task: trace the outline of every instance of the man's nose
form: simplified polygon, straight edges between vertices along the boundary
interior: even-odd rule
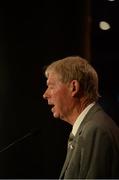
[[[45,100],[46,98],[45,93],[44,92],[43,97]]]
[[[46,99],[47,99],[47,95],[46,90],[43,95],[43,98]]]

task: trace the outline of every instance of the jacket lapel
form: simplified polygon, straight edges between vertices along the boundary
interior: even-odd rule
[[[64,165],[63,166],[60,176],[59,180],[60,179],[63,179],[64,174],[67,168],[71,158],[73,151],[75,147],[75,141],[73,140],[71,144],[68,146],[67,153]],[[75,138],[74,137],[74,139],[75,139]]]
[[[65,161],[60,175],[59,179],[63,179],[64,175],[70,161],[73,151],[74,147],[75,149],[75,143],[78,135],[79,136],[80,135],[84,125],[85,125],[86,122],[91,120],[93,115],[96,113],[94,112],[101,110],[101,107],[99,105],[95,104],[89,111],[82,122],[79,128],[78,129],[78,130],[72,142],[72,143],[68,149]]]

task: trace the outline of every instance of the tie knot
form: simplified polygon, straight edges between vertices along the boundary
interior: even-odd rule
[[[69,142],[73,141],[74,136],[72,132],[71,132],[69,136]]]
[[[73,148],[72,143],[74,136],[72,132],[71,132],[69,136],[68,143],[68,149],[70,146],[71,150]]]

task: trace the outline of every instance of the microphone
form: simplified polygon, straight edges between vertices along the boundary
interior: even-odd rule
[[[33,136],[39,134],[40,130],[41,129],[34,129],[36,130],[31,130],[31,132],[29,132],[23,136],[17,139],[8,145],[4,147],[0,150],[0,153],[6,151],[7,150],[11,147],[20,142],[21,142],[31,136]]]

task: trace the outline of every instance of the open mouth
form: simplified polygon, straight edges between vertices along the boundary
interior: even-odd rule
[[[53,113],[55,105],[51,105],[51,110]]]
[[[53,112],[54,108],[55,105],[53,104],[49,104],[50,107],[52,112]]]

